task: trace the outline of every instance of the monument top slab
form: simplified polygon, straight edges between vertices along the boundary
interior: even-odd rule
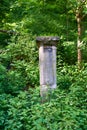
[[[56,45],[59,40],[59,37],[55,36],[40,36],[36,38],[36,42],[38,45],[39,47],[40,45],[41,44],[50,46],[51,45],[57,46]]]

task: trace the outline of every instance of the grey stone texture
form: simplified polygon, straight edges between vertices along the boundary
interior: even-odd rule
[[[40,75],[40,93],[41,97],[43,97],[47,96],[49,90],[57,88],[56,87],[56,51],[57,47],[56,46],[59,40],[59,38],[57,37],[51,37],[47,36],[45,37],[38,37],[36,38],[36,42],[39,48],[39,59]]]

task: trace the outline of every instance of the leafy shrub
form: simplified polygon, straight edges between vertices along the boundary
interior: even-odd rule
[[[14,94],[18,93],[19,90],[23,90],[23,89],[25,86],[25,82],[21,76],[20,73],[19,73],[15,71],[7,71],[7,70],[4,66],[0,64],[0,93],[9,93]]]
[[[70,64],[68,65],[72,65],[76,63],[77,61],[77,48],[76,43],[72,42],[63,42],[64,49],[63,53],[64,55],[63,59],[64,58],[65,63]]]
[[[65,91],[61,91],[60,89],[57,89],[57,90],[53,92],[53,97],[50,102],[47,102],[43,104],[42,105],[40,101],[38,102],[39,95],[38,90],[36,90],[29,92],[20,92],[20,93],[17,97],[13,97],[9,95],[7,96],[6,94],[0,96],[1,105],[0,110],[0,118],[2,121],[2,123],[0,125],[1,130],[5,129],[6,130],[14,130],[12,129],[19,130],[23,130],[23,129],[27,130],[31,129],[32,130],[56,130],[60,129],[65,130],[71,130],[76,129],[74,130],[80,129],[85,130],[87,129],[87,125],[86,121],[87,119],[87,115],[86,108],[85,107],[81,108],[77,106],[78,101],[76,100],[74,100],[74,98],[77,99],[76,92],[73,97],[71,91],[68,95]],[[83,101],[83,106],[85,105]],[[79,103],[81,104],[80,101]]]
[[[8,130],[30,130],[28,129],[35,130],[61,130],[86,130],[87,128],[87,81],[87,67],[85,66],[86,67],[82,70],[78,71],[76,67],[72,66],[65,66],[61,69],[60,67],[59,80],[59,84],[56,90],[52,91],[50,98],[51,100],[42,104],[41,99],[39,95],[39,88],[37,87],[34,89],[30,89],[27,91],[22,92],[22,91],[17,95],[15,97],[10,95],[5,94],[1,94],[0,99],[1,104],[0,109],[0,118],[2,121],[0,125],[0,129],[3,130],[3,129]],[[69,83],[67,89],[66,88],[65,89],[67,81]],[[62,79],[61,77],[62,74]]]
[[[5,75],[4,73],[0,75],[3,80],[1,78],[1,89],[2,89],[7,93],[11,92],[12,94],[14,90],[15,91],[18,92],[16,91],[23,89],[21,90],[25,89],[27,90],[30,86],[33,87],[35,87],[35,85],[39,85],[39,75],[38,62],[37,49],[34,43],[35,42],[29,43],[24,38],[24,40],[19,37],[18,42],[17,40],[17,44],[14,43],[14,41],[13,39],[13,43],[9,44],[6,50],[3,50],[1,54],[0,55],[1,66],[3,66],[5,70]],[[5,89],[6,88],[8,89]]]

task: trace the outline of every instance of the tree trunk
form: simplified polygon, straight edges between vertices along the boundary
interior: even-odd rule
[[[78,39],[77,51],[77,53],[78,57],[77,55],[78,61],[78,68],[81,69],[82,56],[81,47],[80,49],[81,43]],[[79,45],[80,45],[80,46],[79,47]]]
[[[81,19],[82,21],[81,16],[79,12],[76,14],[78,28],[78,34],[77,47],[77,56],[78,64],[78,68],[81,69],[82,55],[81,47],[82,43],[81,38],[82,32]]]

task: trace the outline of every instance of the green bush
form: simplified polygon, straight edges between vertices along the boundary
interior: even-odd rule
[[[39,88],[37,87],[33,89],[29,89],[28,91],[21,91],[15,96],[5,94],[1,94],[0,97],[0,104],[1,102],[0,109],[0,121],[1,119],[0,128],[2,130],[27,130],[31,129],[32,130],[77,130],[86,130],[87,128],[87,81],[87,67],[85,66],[86,67],[82,70],[78,71],[78,69],[76,67],[72,66],[63,66],[65,67],[59,69],[59,84],[56,90],[52,91],[52,93],[50,95],[50,99],[48,102],[42,103],[39,94]],[[66,87],[66,85],[68,82],[68,87]]]
[[[0,57],[1,66],[3,66],[0,68],[1,70],[1,76],[0,74],[1,81],[0,86],[1,84],[1,88],[0,90],[4,90],[7,93],[15,93],[19,90],[23,90],[26,89],[26,90],[30,87],[35,87],[35,85],[39,85],[39,76],[38,59],[38,51],[34,42],[29,43],[28,40],[30,39],[24,40],[26,39],[21,39],[21,36],[20,36],[17,42],[17,44],[14,43],[14,38],[12,39],[12,43],[8,45],[6,49],[2,50],[2,54],[1,52]],[[2,70],[4,71],[6,72],[2,72]]]
[[[32,130],[56,130],[60,129],[65,130],[74,130],[72,129],[78,130],[76,129],[86,130],[87,128],[87,121],[86,123],[87,117],[87,111],[86,113],[87,106],[86,108],[84,102],[80,102],[78,101],[83,97],[79,97],[79,100],[76,98],[78,98],[76,94],[71,91],[68,95],[65,91],[60,91],[62,90],[58,89],[52,93],[53,95],[51,101],[43,104],[40,101],[39,95],[39,91],[37,90],[35,90],[27,92],[20,92],[18,96],[17,97],[13,97],[10,95],[7,96],[6,94],[0,96],[1,107],[0,108],[0,121],[1,119],[0,128],[2,130],[14,130],[12,129],[19,130],[23,130],[23,129],[27,130],[31,129]],[[81,107],[77,106],[78,104],[82,106],[82,105],[85,107]],[[87,94],[85,95],[86,97],[87,95]],[[80,94],[82,93],[81,91]]]
[[[19,90],[23,90],[23,89],[25,86],[26,85],[24,79],[23,81],[23,77],[20,75],[21,74],[16,71],[7,71],[7,70],[4,66],[0,64],[0,93],[6,93],[15,94],[19,92]]]

